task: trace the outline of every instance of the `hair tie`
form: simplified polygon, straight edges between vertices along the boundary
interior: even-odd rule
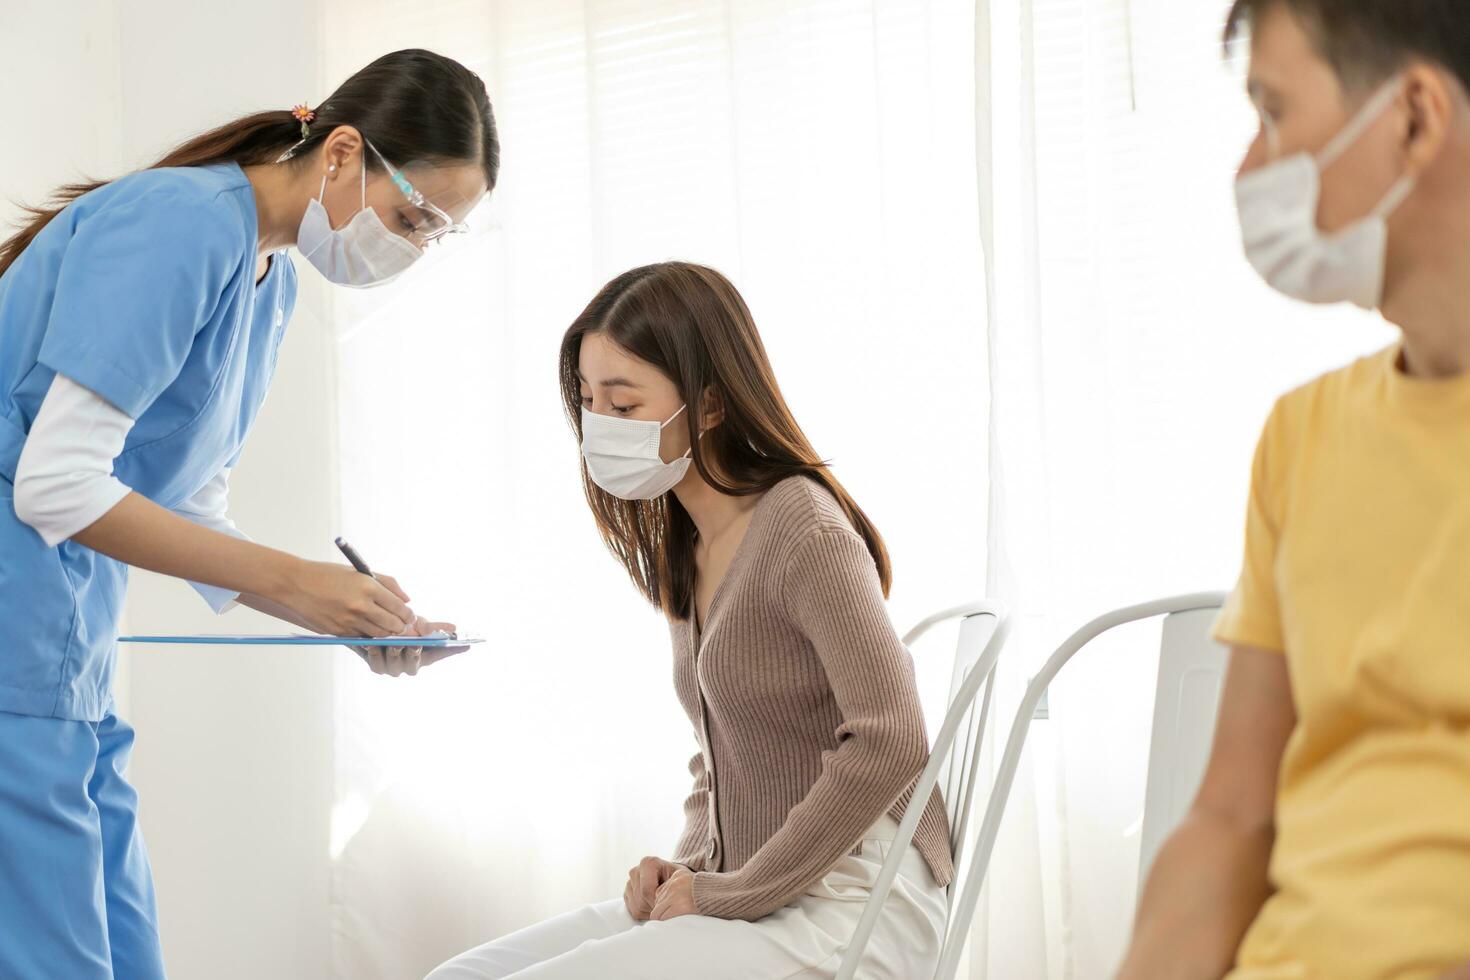
[[[291,109],[292,115],[301,123],[301,136],[303,140],[309,138],[309,125],[316,117],[316,113],[305,104],[300,104]]]

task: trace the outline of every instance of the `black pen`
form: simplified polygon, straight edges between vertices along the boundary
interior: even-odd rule
[[[352,546],[344,538],[339,536],[335,540],[335,544],[355,569],[360,573],[373,577],[373,573],[367,564]]]
[[[352,546],[344,538],[339,536],[335,540],[335,544],[342,553],[358,572],[371,577],[375,577],[367,564]],[[457,632],[450,632],[444,635],[449,639],[457,639]]]

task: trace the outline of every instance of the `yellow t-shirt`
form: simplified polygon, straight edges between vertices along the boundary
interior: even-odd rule
[[[1432,980],[1470,958],[1470,376],[1435,382],[1411,378],[1399,371],[1397,346],[1331,373],[1281,398],[1269,419],[1254,462],[1243,569],[1238,586],[1215,626],[1217,640],[1285,652],[1298,721],[1284,753],[1276,806],[1276,841],[1269,868],[1274,892],[1243,940],[1232,980]]]

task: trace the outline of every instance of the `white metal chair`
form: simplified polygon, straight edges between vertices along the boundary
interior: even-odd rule
[[[950,930],[936,974],[938,980],[952,979],[964,947],[964,934],[973,915],[1032,719],[1048,687],[1064,665],[1093,639],[1120,625],[1165,615],[1160,661],[1160,692],[1156,705],[1147,788],[1140,875],[1144,876],[1160,843],[1181,817],[1202,777],[1218,703],[1219,674],[1223,671],[1224,657],[1219,647],[1203,637],[1207,617],[1224,603],[1224,593],[1197,593],[1126,607],[1098,617],[1073,633],[1052,655],[1029,684],[1014,718],[972,856],[973,869],[955,899],[951,896]],[[957,925],[962,925],[958,943],[952,940]]]
[[[998,603],[983,601],[939,612],[921,621],[902,638],[906,647],[937,625],[957,619],[961,620],[946,715],[934,739],[929,761],[916,783],[909,806],[838,971],[835,980],[853,980],[857,969],[928,799],[944,771],[945,777],[942,792],[951,831],[950,843],[957,874],[962,867],[982,741],[992,695],[996,665],[1010,628],[1003,609]],[[945,950],[952,944],[963,948],[966,930],[950,929],[945,938]],[[950,921],[954,923],[953,905],[962,883],[958,875],[948,888]],[[983,875],[983,864],[971,863],[967,878]]]
[[[1164,620],[1147,776],[1139,860],[1139,895],[1160,847],[1184,817],[1201,784],[1210,753],[1229,650],[1208,636],[1216,608],[1206,608],[1170,614]]]

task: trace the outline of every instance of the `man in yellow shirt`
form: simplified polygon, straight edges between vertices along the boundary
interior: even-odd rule
[[[1237,195],[1247,257],[1268,282],[1296,299],[1374,307],[1403,331],[1400,343],[1285,395],[1267,422],[1253,469],[1243,572],[1215,631],[1232,649],[1213,752],[1199,797],[1162,852],[1145,889],[1122,980],[1188,980],[1438,980],[1470,977],[1470,97],[1470,9],[1460,0],[1235,0],[1226,37],[1249,25],[1252,55],[1249,87],[1263,124],[1241,167]]]

